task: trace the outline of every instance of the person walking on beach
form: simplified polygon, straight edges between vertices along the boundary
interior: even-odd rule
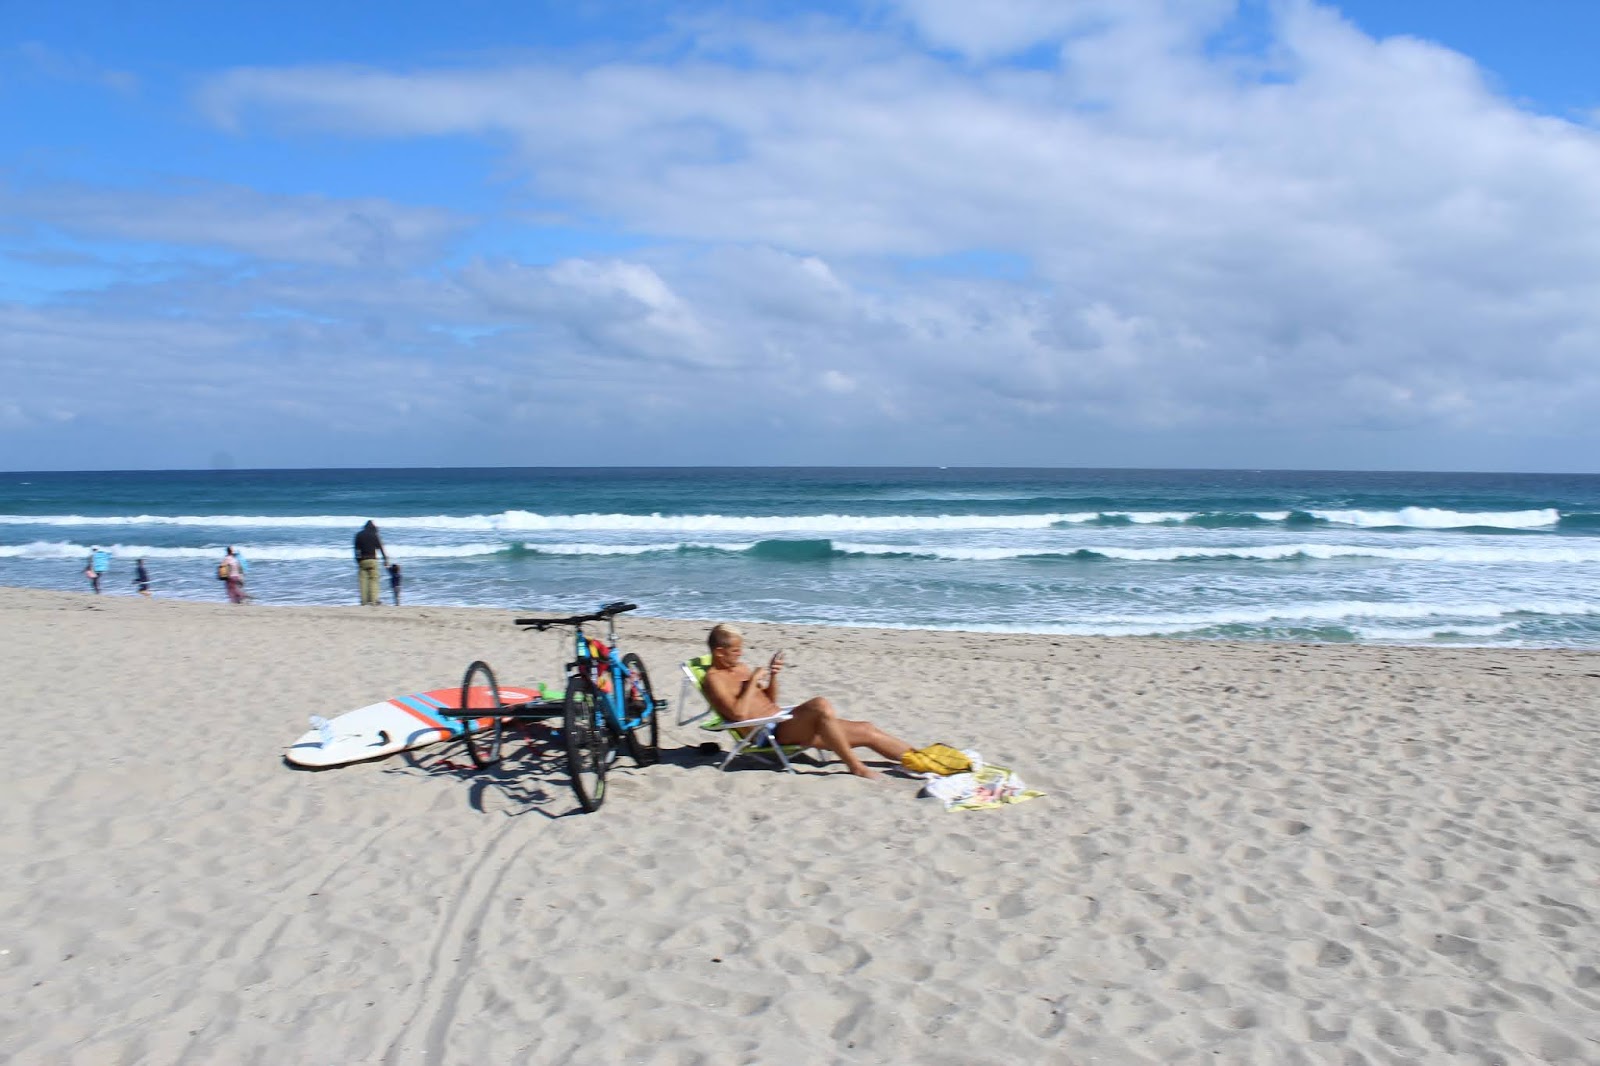
[[[111,558],[110,553],[97,547],[91,547],[91,553],[86,563],[84,574],[89,580],[93,591],[98,595],[101,591],[101,579],[108,570]]]
[[[400,606],[402,577],[400,564],[391,561],[387,567],[394,606]]]
[[[150,597],[150,580],[148,571],[146,567],[145,561],[142,557],[136,560],[136,572],[134,578],[139,594],[146,598]]]
[[[218,577],[224,581],[229,602],[237,604],[245,603],[244,580],[244,566],[241,558],[236,552],[233,546],[228,546],[224,557],[218,566]]]
[[[381,604],[381,588],[378,557],[381,556],[385,565],[390,562],[375,523],[369,519],[354,537],[354,550],[359,572],[360,603],[364,606],[371,605],[375,606]]]

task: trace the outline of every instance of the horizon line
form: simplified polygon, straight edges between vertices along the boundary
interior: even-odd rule
[[[1586,471],[1487,470],[1479,469],[1421,469],[1394,467],[1337,468],[1329,467],[1204,466],[1104,466],[980,464],[633,464],[603,464],[538,466],[517,464],[492,465],[212,467],[176,467],[16,469],[0,470],[0,476],[48,475],[191,474],[226,476],[239,474],[476,471],[760,471],[1035,471],[1323,474],[1447,474],[1491,476],[1600,477],[1600,470]]]

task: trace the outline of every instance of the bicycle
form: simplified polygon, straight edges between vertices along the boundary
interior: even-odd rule
[[[643,661],[634,653],[621,654],[617,651],[615,616],[636,609],[636,605],[620,601],[604,605],[595,613],[552,619],[515,618],[517,626],[539,632],[558,627],[573,626],[575,658],[566,665],[566,688],[556,712],[557,700],[542,699],[511,705],[503,704],[492,669],[483,661],[472,662],[463,678],[461,697],[456,713],[460,716],[493,719],[482,731],[466,733],[464,740],[473,763],[481,769],[499,762],[507,722],[524,723],[559,716],[572,787],[584,812],[596,811],[604,802],[606,773],[624,744],[638,766],[647,766],[659,758],[659,719],[670,701],[655,696]],[[604,620],[608,629],[604,644],[585,635],[584,624]]]

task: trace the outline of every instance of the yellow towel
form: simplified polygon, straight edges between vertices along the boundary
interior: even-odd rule
[[[913,773],[932,773],[946,776],[971,771],[973,762],[962,752],[944,743],[935,743],[922,748],[907,752],[900,759],[902,767]]]

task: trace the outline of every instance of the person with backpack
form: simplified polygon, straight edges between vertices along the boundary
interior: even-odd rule
[[[98,595],[101,591],[100,580],[109,569],[111,558],[110,552],[93,546],[84,571],[85,576],[89,579],[93,591]]]
[[[236,604],[245,603],[244,582],[244,565],[242,559],[236,552],[233,546],[228,546],[224,557],[219,563],[217,569],[217,577],[224,582],[229,601]]]

